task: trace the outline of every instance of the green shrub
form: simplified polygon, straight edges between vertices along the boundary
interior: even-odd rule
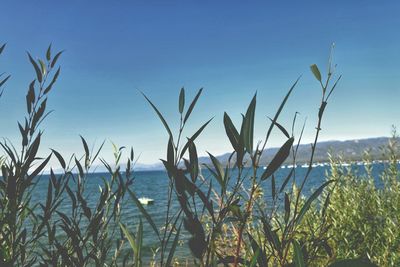
[[[367,258],[380,266],[400,266],[400,230],[399,226],[400,216],[400,185],[398,163],[398,149],[397,136],[395,135],[384,150],[387,160],[383,170],[380,174],[380,187],[372,175],[372,166],[368,156],[365,161],[366,175],[359,175],[353,170],[347,169],[333,164],[332,170],[329,179],[334,179],[338,182],[330,189],[330,201],[327,210],[327,218],[330,228],[327,234],[330,238],[330,242],[335,258],[353,258],[358,257]]]

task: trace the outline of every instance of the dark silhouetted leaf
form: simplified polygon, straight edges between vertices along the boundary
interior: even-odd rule
[[[88,167],[90,154],[89,149],[89,148],[85,139],[80,135],[81,140],[85,151],[85,166]]]
[[[297,219],[297,224],[298,222],[299,224],[303,217],[310,207],[312,203],[322,192],[324,188],[328,185],[333,182],[333,180],[329,180],[323,184],[311,195],[302,208],[299,213]]]
[[[171,131],[166,121],[162,115],[153,103],[149,100],[145,94],[141,92],[142,94],[148,102],[152,107],[162,122],[164,126],[168,133],[169,137],[173,140],[173,136]]]
[[[42,81],[42,73],[38,65],[35,60],[34,60],[30,54],[29,52],[28,55],[29,59],[35,70],[38,82],[41,83]]]
[[[34,80],[30,83],[28,91],[26,98],[27,108],[28,113],[30,114],[32,109],[32,105],[35,101],[35,90],[34,88],[35,80]]]
[[[270,243],[274,247],[277,252],[281,251],[281,244],[278,236],[276,232],[272,230],[270,223],[264,218],[262,218],[263,229],[265,236]]]
[[[129,193],[132,199],[142,214],[146,219],[153,229],[155,233],[156,233],[158,238],[160,237],[158,229],[155,224],[151,217],[144,208],[143,206],[138,199],[134,193],[129,189],[128,188],[128,193]]]
[[[266,138],[266,142],[268,140],[274,126],[275,126],[275,121],[276,123],[278,119],[281,112],[282,112],[283,108],[285,105],[290,95],[297,84],[300,78],[300,76],[291,87],[281,103],[272,121],[271,125],[268,130]]]
[[[225,188],[225,175],[224,170],[221,164],[217,158],[208,152],[207,152],[213,164],[215,172],[213,173],[216,175],[214,175],[220,185],[224,190]],[[210,167],[209,170],[211,170]]]
[[[29,175],[32,178],[36,177],[41,171],[42,171],[49,161],[51,157],[51,153],[34,171]]]
[[[180,234],[181,226],[182,225],[180,225],[177,230],[174,240],[170,249],[166,263],[165,267],[166,266],[172,266],[172,262],[175,251],[178,244]]]
[[[261,248],[257,243],[253,237],[249,234],[248,234],[250,241],[251,246],[254,254],[257,255],[255,254],[259,255],[257,257],[258,266],[268,266],[268,262],[266,256],[264,252]]]
[[[142,221],[143,220],[139,219],[139,225],[137,226],[136,241],[136,245],[137,249],[135,252],[135,266],[141,267],[142,265],[142,259],[141,261],[142,256],[141,254],[142,250],[143,232],[143,226]]]
[[[79,175],[81,178],[84,177],[84,174],[82,166],[79,161],[75,158],[75,163],[78,169]]]
[[[169,138],[167,150],[167,162],[172,165],[174,165],[175,160],[174,153],[174,147],[172,139],[173,138]]]
[[[288,222],[290,214],[290,201],[289,196],[285,191],[285,204],[284,206],[285,210],[285,214],[284,219],[286,223]]]
[[[271,121],[273,125],[274,123],[288,139],[289,137],[290,139],[290,136],[286,129],[280,124],[272,119],[268,117]]]
[[[189,145],[189,150],[190,168],[191,168],[190,171],[191,178],[193,183],[196,182],[197,176],[198,178],[199,167],[197,151],[194,142],[190,142]]]
[[[201,94],[203,89],[201,88],[196,95],[189,107],[185,115],[183,123],[185,124],[189,117],[192,111],[195,106],[198,99]]]
[[[7,77],[0,81],[0,87],[4,85],[11,76],[12,75],[8,75]]]
[[[179,97],[179,113],[181,113],[182,115],[184,107],[185,103],[185,93],[184,88],[181,88],[181,89]]]
[[[44,94],[47,94],[52,88],[54,84],[57,80],[58,77],[60,73],[60,67],[59,67],[56,72],[54,76],[53,77],[52,81],[50,83],[46,88],[44,91]]]
[[[271,184],[271,191],[272,199],[275,199],[276,195],[276,186],[275,177],[276,176],[272,175]]]
[[[206,249],[207,244],[205,240],[199,236],[196,235],[191,238],[190,238],[188,243],[189,245],[189,247],[192,253],[197,259],[201,259],[203,256]]]
[[[51,63],[51,67],[52,69],[55,65],[60,56],[64,51],[60,51],[60,53],[59,51],[53,59]]]
[[[55,150],[51,149],[51,150],[57,158],[60,164],[65,171],[66,165],[65,160],[63,158],[60,153]]]
[[[232,145],[233,148],[237,153],[239,149],[239,134],[237,130],[233,124],[232,121],[227,113],[225,111],[224,116],[224,125],[226,133]]]
[[[50,61],[51,59],[51,44],[50,44],[46,52],[46,57],[47,61]]]
[[[294,137],[288,139],[285,143],[279,150],[272,160],[263,174],[262,173],[261,179],[264,180],[268,178],[270,176],[282,165],[289,155],[292,146],[294,141]]]
[[[180,156],[183,157],[184,154],[188,148],[189,144],[189,142],[194,142],[196,139],[201,133],[205,128],[213,119],[212,117],[210,120],[209,120],[200,127],[189,139],[187,143],[186,143],[182,149]]]
[[[283,182],[279,191],[281,193],[282,193],[286,186],[292,176],[294,172],[295,168],[292,168],[289,173],[284,180],[284,182]]]
[[[3,53],[5,46],[6,48],[6,44],[3,44],[0,48],[0,54],[2,54],[2,51]]]
[[[244,145],[247,151],[250,155],[253,151],[253,145],[254,125],[254,121],[256,102],[256,94],[255,94],[246,112],[245,118],[244,121],[244,130],[243,135],[244,141]]]

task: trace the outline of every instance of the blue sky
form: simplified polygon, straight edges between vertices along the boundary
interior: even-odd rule
[[[12,75],[0,104],[1,135],[17,142],[19,135],[16,120],[23,120],[26,89],[34,74],[24,51],[29,51],[36,57],[43,55],[49,43],[56,49],[66,49],[60,61],[62,71],[58,82],[49,99],[48,108],[54,111],[44,124],[45,134],[43,153],[51,146],[67,156],[74,152],[82,153],[79,133],[91,143],[112,140],[118,145],[133,146],[142,163],[154,163],[165,155],[167,136],[159,120],[139,92],[143,91],[159,108],[174,126],[178,121],[177,99],[180,87],[185,86],[187,97],[193,97],[199,88],[204,87],[203,94],[195,110],[188,129],[193,130],[209,118],[216,117],[198,141],[198,151],[204,155],[206,150],[217,155],[231,150],[229,142],[225,136],[222,121],[223,112],[227,110],[237,124],[256,90],[258,99],[255,136],[257,141],[262,138],[268,125],[267,116],[272,116],[286,92],[299,75],[303,75],[280,121],[283,125],[290,126],[294,112],[300,111],[302,120],[308,118],[304,143],[310,142],[314,130],[320,90],[309,70],[310,64],[317,63],[324,75],[331,42],[336,42],[334,59],[343,78],[328,106],[320,140],[345,140],[389,135],[391,124],[399,125],[400,111],[398,104],[400,97],[400,35],[396,32],[400,25],[400,3],[396,1],[254,1],[246,3],[242,1],[2,1],[0,21],[0,42],[8,42],[7,49],[0,59],[0,70]],[[108,142],[102,156],[108,160],[112,158],[111,147]],[[282,139],[277,132],[269,145],[276,146],[281,145]]]

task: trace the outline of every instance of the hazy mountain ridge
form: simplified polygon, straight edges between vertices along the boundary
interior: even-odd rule
[[[359,161],[363,159],[364,152],[368,150],[373,160],[377,160],[382,158],[383,152],[382,148],[388,145],[390,138],[388,137],[378,137],[374,138],[360,139],[341,141],[326,141],[318,142],[314,158],[314,162],[325,162],[329,161],[328,151],[335,155],[342,156],[344,161]],[[311,148],[311,144],[300,144],[298,150],[297,163],[300,164],[308,162],[310,158]],[[275,155],[279,149],[279,147],[265,149],[260,162],[261,165],[267,165]],[[159,170],[163,170],[164,166],[160,163],[151,165],[141,164],[137,165],[135,169],[138,171]],[[232,153],[226,153],[215,157],[217,157],[221,163],[226,163]],[[199,164],[210,164],[211,162],[208,157],[199,157]],[[290,164],[292,159],[289,156],[289,160],[285,163]]]

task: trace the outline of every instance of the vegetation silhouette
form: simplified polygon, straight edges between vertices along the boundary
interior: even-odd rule
[[[242,117],[240,127],[235,126],[229,115],[224,113],[223,122],[226,134],[232,146],[232,152],[227,163],[223,164],[212,154],[208,153],[211,164],[200,166],[195,142],[213,118],[208,120],[187,138],[184,138],[186,127],[202,93],[201,88],[187,106],[185,89],[181,89],[178,100],[179,126],[175,132],[158,109],[144,93],[143,96],[160,119],[168,134],[166,159],[162,160],[168,175],[167,210],[163,226],[157,224],[138,199],[133,186],[135,158],[133,150],[114,145],[114,163],[109,163],[100,156],[104,142],[94,150],[81,135],[83,155],[74,154],[66,160],[59,151],[53,150],[44,158],[37,156],[43,134],[40,128],[44,119],[51,113],[46,108],[47,100],[60,74],[57,64],[62,52],[54,54],[50,45],[43,59],[34,59],[28,52],[28,59],[34,69],[35,77],[28,87],[25,118],[18,125],[21,137],[20,149],[6,139],[0,143],[5,153],[1,163],[2,175],[0,179],[0,262],[2,266],[141,266],[150,264],[154,266],[172,266],[176,264],[175,254],[183,230],[191,234],[187,244],[193,256],[193,265],[201,266],[375,266],[374,263],[394,266],[399,263],[399,240],[389,233],[399,233],[394,222],[399,219],[398,198],[400,190],[395,145],[390,146],[390,167],[384,172],[385,186],[382,192],[369,182],[350,180],[335,167],[315,191],[305,197],[304,188],[312,172],[315,152],[327,104],[341,77],[335,77],[335,68],[330,59],[325,79],[316,65],[311,65],[311,70],[320,87],[321,99],[319,106],[314,140],[311,146],[306,176],[300,177],[293,168],[278,187],[275,173],[287,159],[295,165],[305,123],[300,128],[300,137],[295,137],[297,126],[297,113],[293,118],[291,130],[286,130],[278,120],[299,79],[294,82],[281,103],[266,130],[265,139],[254,146],[254,134],[257,99],[256,93]],[[53,156],[58,160],[63,172],[56,175],[51,166],[45,201],[38,203],[31,200],[39,178]],[[88,202],[89,192],[84,188],[96,160],[100,160],[108,172],[93,203]],[[286,139],[265,170],[259,162],[275,127]],[[369,203],[373,203],[372,215],[389,216],[384,227],[379,225],[378,221],[367,221],[371,214],[364,210],[353,212],[350,206],[356,202],[362,207],[363,195],[373,192]],[[158,242],[152,262],[143,262],[144,227],[151,228]],[[136,231],[132,231],[132,222],[123,220],[123,208],[129,204],[134,204],[142,216],[137,224]],[[377,232],[370,229],[382,230],[381,248],[378,253],[373,242]],[[261,185],[270,182],[270,192],[263,192]],[[6,76],[0,80],[0,89],[4,87],[10,76]],[[358,224],[368,227],[368,231],[351,228]],[[203,167],[211,174],[211,178],[203,177]],[[70,206],[69,213],[59,208],[65,204]],[[263,194],[270,194],[272,201],[268,203]],[[340,244],[340,238],[346,238],[346,245]],[[360,235],[367,244],[357,242]],[[177,210],[172,208],[173,203],[180,204]],[[244,186],[245,180],[250,183],[249,189]],[[4,50],[4,44],[0,49],[0,55]],[[121,167],[123,160],[127,167]]]

